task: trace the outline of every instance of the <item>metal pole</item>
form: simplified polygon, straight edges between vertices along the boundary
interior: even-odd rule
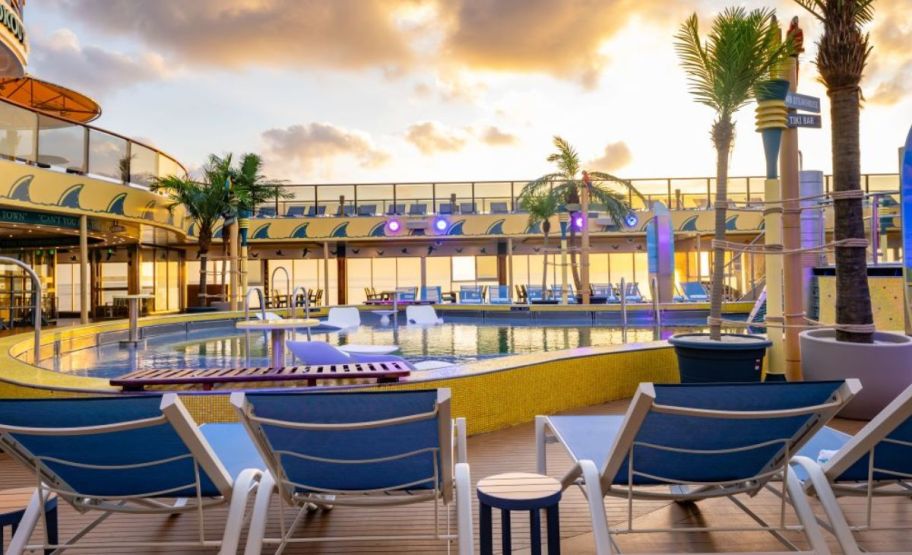
[[[626,330],[627,324],[627,317],[626,294],[626,287],[625,278],[622,277],[620,281],[620,291],[619,291],[621,306],[621,317],[622,327]]]
[[[4,256],[0,256],[0,263],[6,263],[15,265],[20,267],[31,277],[33,292],[33,316],[34,338],[33,362],[37,364],[40,359],[41,315],[41,284],[40,279],[36,272],[28,265],[22,261],[17,259]]]
[[[799,342],[799,325],[806,323],[802,316],[804,312],[801,253],[782,255],[782,288],[784,332],[784,370],[789,381],[799,381],[801,377],[801,358]],[[782,231],[782,246],[789,251],[794,251],[801,247],[800,201],[794,199],[800,198],[798,129],[788,128],[783,131],[780,158],[781,196],[783,200]],[[795,92],[798,79],[798,58],[794,56],[788,60],[787,77],[790,83],[790,91]]]
[[[871,249],[872,265],[877,266],[879,263],[879,257],[878,253],[879,249],[880,231],[879,213],[880,195],[874,194],[876,195],[871,196]]]
[[[80,322],[84,325],[89,323],[90,297],[89,255],[87,237],[87,215],[81,215],[79,221],[80,227],[79,238],[80,260]]]

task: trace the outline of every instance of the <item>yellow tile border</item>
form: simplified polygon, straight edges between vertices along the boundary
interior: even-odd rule
[[[407,381],[388,385],[354,385],[320,388],[325,390],[356,389],[415,389],[448,387],[453,391],[453,414],[467,418],[470,433],[481,433],[529,421],[536,415],[565,411],[631,396],[639,382],[677,382],[677,365],[673,350],[666,342],[645,343],[583,348],[494,358],[415,375]],[[0,359],[4,368],[0,373],[0,398],[63,397],[118,394],[118,390],[109,386],[106,379],[74,376],[36,367],[13,356],[12,352],[31,352],[32,335],[28,333],[0,339]],[[194,392],[183,395],[184,401],[198,422],[222,422],[235,420],[234,411],[229,407],[227,389],[204,393]],[[42,336],[42,346],[52,348],[56,341],[94,340],[98,333],[127,330],[127,321],[115,321],[68,328],[47,330]],[[218,320],[241,317],[242,313],[219,312],[202,314],[157,316],[141,319],[140,326],[149,326]]]

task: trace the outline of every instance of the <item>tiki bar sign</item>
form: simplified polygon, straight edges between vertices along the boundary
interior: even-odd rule
[[[19,14],[15,8],[11,7],[8,3],[0,2],[0,21],[2,21],[3,26],[7,28],[17,39],[21,43],[25,43],[25,29]]]

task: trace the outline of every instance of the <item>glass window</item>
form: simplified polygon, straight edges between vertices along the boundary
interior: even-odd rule
[[[38,163],[50,166],[54,166],[79,171],[84,171],[85,141],[86,136],[84,127],[43,115],[39,115],[39,144]]]
[[[420,287],[421,272],[420,263],[420,258],[416,257],[400,257],[396,259],[397,267],[397,287]]]
[[[346,258],[346,267],[348,278],[348,288],[347,292],[348,302],[360,304],[366,301],[365,288],[372,287],[372,259],[368,258]]]
[[[131,146],[131,155],[130,164],[131,182],[135,184],[149,185],[154,177],[158,175],[158,155],[154,150],[134,142]]]
[[[10,158],[14,158],[30,162],[35,162],[34,143],[35,133],[37,126],[37,115],[29,111],[3,102],[0,105],[0,155]]]
[[[475,258],[476,262],[476,279],[479,281],[498,281],[497,262],[497,256],[479,256]]]
[[[451,261],[450,257],[428,257],[426,260],[426,283],[428,287],[440,286],[444,292],[452,290],[451,265]]]
[[[458,282],[475,281],[476,277],[475,257],[469,256],[459,256],[451,258],[452,262],[452,282]]]
[[[89,162],[88,173],[109,178],[122,182],[129,182],[129,167],[127,157],[127,141],[123,139],[91,128],[89,136]]]

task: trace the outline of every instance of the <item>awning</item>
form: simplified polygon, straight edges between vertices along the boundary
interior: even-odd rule
[[[62,86],[50,83],[27,75],[19,78],[11,77],[0,78],[0,96],[18,104],[26,106],[49,115],[81,123],[87,123],[96,119],[101,115],[101,107],[92,99],[82,94]]]

